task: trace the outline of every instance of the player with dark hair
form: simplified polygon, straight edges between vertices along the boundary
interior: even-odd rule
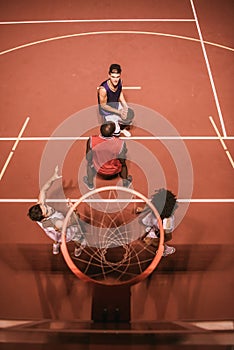
[[[122,178],[124,188],[125,187],[129,187],[132,181],[132,177],[128,173],[128,169],[126,163],[126,158],[127,148],[125,142],[114,136],[115,128],[115,123],[111,122],[108,122],[101,125],[100,130],[100,135],[95,135],[90,137],[87,142],[86,148],[87,170],[87,176],[84,176],[83,181],[90,191],[94,189],[93,179],[97,174],[107,179],[111,178],[118,175]]]
[[[166,242],[172,239],[172,233],[174,229],[175,225],[174,212],[178,208],[177,199],[175,195],[170,191],[163,188],[158,190],[157,190],[155,194],[151,197],[151,201],[157,210],[159,214],[162,221],[165,237],[165,242]],[[154,214],[150,208],[145,209],[138,207],[136,211],[138,213],[143,213],[146,215],[140,220],[146,227],[144,236],[142,237],[147,244],[158,245],[160,233],[158,225],[158,221]],[[164,250],[163,257],[174,253],[176,248],[164,244]]]
[[[58,166],[56,166],[54,173],[50,179],[45,183],[40,192],[37,204],[29,208],[28,215],[31,220],[36,222],[53,241],[53,254],[58,254],[62,237],[61,233],[65,216],[61,212],[57,211],[46,203],[46,194],[49,189],[55,181],[61,178],[63,176],[58,175]],[[75,247],[74,254],[76,257],[80,255],[82,250],[86,244],[83,232],[84,232],[84,228],[81,221],[80,222],[78,213],[74,212],[73,213],[69,220],[66,232],[66,242],[75,241]],[[68,205],[72,205],[69,202]]]
[[[111,121],[115,123],[115,130],[114,135],[119,136],[121,132],[126,136],[130,138],[131,134],[127,129],[126,131],[126,126],[131,125],[134,114],[133,110],[128,116],[128,111],[129,109],[123,93],[122,88],[121,74],[122,70],[119,64],[111,64],[109,71],[108,79],[101,83],[98,89],[98,96],[99,112],[103,118],[104,121]]]

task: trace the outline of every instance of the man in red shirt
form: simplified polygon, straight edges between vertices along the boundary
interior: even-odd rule
[[[87,176],[83,177],[83,181],[90,191],[94,189],[93,179],[97,174],[107,179],[112,177],[118,175],[122,178],[124,187],[129,187],[132,181],[132,176],[128,175],[128,171],[126,163],[126,158],[127,148],[125,142],[117,137],[113,136],[115,129],[115,122],[108,122],[101,125],[100,130],[100,135],[96,136],[91,136],[87,142],[86,152],[87,166]]]

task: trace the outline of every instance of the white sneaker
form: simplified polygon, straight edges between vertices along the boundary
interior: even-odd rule
[[[163,256],[165,257],[174,253],[176,250],[174,247],[171,247],[165,244],[164,245],[164,249]]]
[[[79,247],[75,247],[74,254],[75,257],[77,257],[81,255],[82,249]]]
[[[84,237],[82,241],[81,242],[81,246],[83,250],[86,246],[87,244],[87,242]]]
[[[60,250],[60,243],[53,243],[53,254],[55,255],[59,254]]]
[[[120,132],[121,133],[126,137],[131,137],[131,133],[127,130],[126,129],[122,129]]]

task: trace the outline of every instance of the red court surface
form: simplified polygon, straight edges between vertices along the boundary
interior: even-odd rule
[[[179,208],[176,214],[177,226],[171,243],[176,249],[176,253],[162,260],[149,278],[131,287],[130,316],[131,322],[218,321],[233,321],[233,214],[234,188],[233,184],[234,158],[233,88],[234,74],[233,1],[201,0],[167,0],[105,1],[44,1],[36,3],[12,0],[7,3],[0,2],[1,119],[0,140],[1,151],[0,166],[1,175],[0,188],[1,227],[0,236],[0,275],[1,281],[0,320],[64,320],[88,322],[92,320],[92,307],[93,285],[78,279],[67,267],[62,255],[52,256],[51,241],[38,226],[27,218],[28,208],[36,202],[41,182],[46,181],[58,163],[63,177],[60,183],[65,196],[75,200],[86,192],[82,179],[85,169],[85,150],[87,137],[99,132],[100,119],[97,114],[97,87],[107,76],[109,65],[115,62],[121,64],[124,93],[127,101],[135,107],[136,114],[131,138],[127,139],[129,172],[133,177],[133,188],[149,197],[155,189],[165,186],[178,194]],[[208,340],[207,346],[232,346],[228,336],[217,340]],[[55,199],[57,186],[49,194],[49,199]],[[106,186],[106,181],[97,179],[97,187]],[[183,347],[197,343],[190,339]],[[7,346],[1,338],[1,346]],[[99,349],[109,348],[107,344]]]

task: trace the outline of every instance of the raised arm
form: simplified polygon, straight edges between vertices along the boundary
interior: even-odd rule
[[[118,157],[119,160],[122,166],[121,170],[120,175],[123,179],[127,179],[128,175],[128,169],[126,163],[126,157],[127,149],[126,144],[124,141],[122,149]]]
[[[58,166],[56,166],[54,172],[54,173],[51,177],[43,186],[40,191],[38,200],[38,204],[44,204],[44,203],[46,199],[46,193],[53,183],[55,181],[63,177],[60,175],[58,175]]]

